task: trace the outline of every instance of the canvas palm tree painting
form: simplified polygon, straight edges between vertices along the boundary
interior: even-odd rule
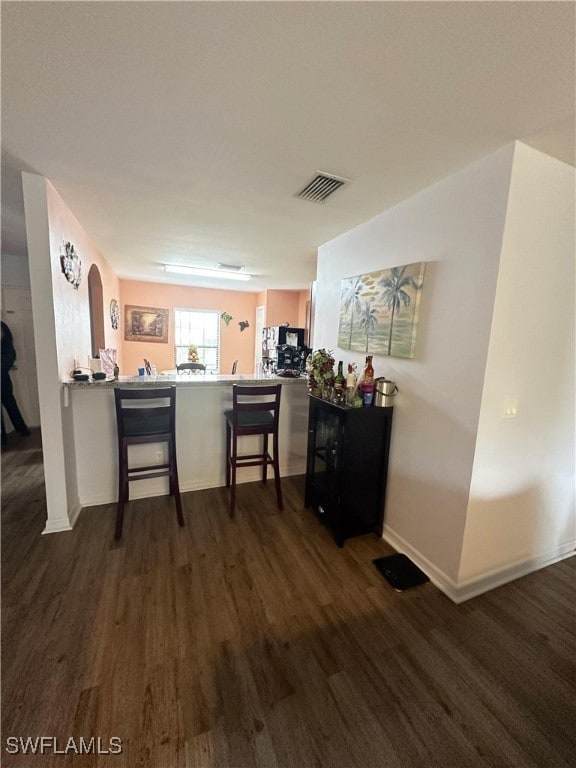
[[[360,352],[407,358],[413,358],[414,354],[419,306],[424,276],[425,262],[419,262],[343,279],[341,285],[341,294],[338,348]]]

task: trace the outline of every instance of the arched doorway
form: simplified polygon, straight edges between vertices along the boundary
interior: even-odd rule
[[[104,311],[102,282],[99,270],[97,266],[93,264],[90,269],[88,275],[88,288],[90,319],[91,335],[91,347],[92,357],[97,357],[99,353],[99,349],[105,349]]]

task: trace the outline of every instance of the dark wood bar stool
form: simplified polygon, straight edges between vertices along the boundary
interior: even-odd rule
[[[232,410],[225,411],[226,423],[226,486],[231,487],[230,502],[230,517],[234,518],[236,491],[236,469],[246,466],[262,466],[262,480],[266,483],[268,466],[273,466],[278,507],[282,511],[283,505],[278,458],[278,434],[281,388],[282,384],[265,386],[234,385],[233,386],[233,405]],[[263,435],[262,453],[238,455],[238,438],[250,435]],[[273,457],[268,451],[268,439],[271,434],[273,439]]]
[[[149,389],[124,389],[118,388],[114,389],[118,435],[119,461],[119,486],[115,538],[120,539],[122,535],[124,507],[129,498],[129,481],[168,476],[169,480],[169,493],[175,497],[177,515],[180,526],[184,525],[177,469],[175,431],[175,408],[176,388],[172,387]],[[147,466],[130,468],[128,464],[128,446],[149,443],[168,443],[168,459],[166,463]]]

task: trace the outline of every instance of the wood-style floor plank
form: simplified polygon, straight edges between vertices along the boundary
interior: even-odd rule
[[[114,542],[114,504],[84,509],[73,531],[42,537],[46,511],[40,434],[36,432],[27,440],[10,439],[10,449],[2,454],[2,765],[8,768],[445,768],[569,768],[576,753],[576,559],[566,560],[457,607],[430,583],[400,594],[391,589],[372,565],[372,559],[392,552],[386,543],[369,535],[351,540],[340,550],[315,516],[303,507],[303,477],[283,479],[284,512],[277,511],[273,483],[240,485],[235,520],[229,520],[226,488],[183,494],[186,527],[178,527],[172,498],[166,497],[129,502],[122,542]],[[112,735],[122,739],[123,755],[10,755],[5,751],[6,737],[58,737],[60,747],[71,737],[100,738],[104,747]]]

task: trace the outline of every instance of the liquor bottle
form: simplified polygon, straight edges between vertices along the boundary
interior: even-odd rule
[[[364,381],[369,381],[373,382],[374,378],[374,371],[372,363],[373,356],[369,355],[366,357],[366,361],[364,373]]]
[[[373,404],[375,383],[374,380],[374,370],[372,364],[372,356],[368,355],[366,358],[366,363],[363,377],[361,387],[362,398],[364,403],[364,407],[368,407]]]
[[[346,388],[347,390],[351,388],[354,389],[356,385],[356,375],[354,371],[355,366],[349,363],[348,366],[348,373],[346,379]]]
[[[339,389],[346,389],[346,382],[345,378],[343,374],[343,361],[339,361],[338,368],[334,383],[334,388]]]
[[[339,361],[337,373],[334,380],[334,401],[339,404],[344,402],[346,385],[346,381],[343,372],[343,361]]]

